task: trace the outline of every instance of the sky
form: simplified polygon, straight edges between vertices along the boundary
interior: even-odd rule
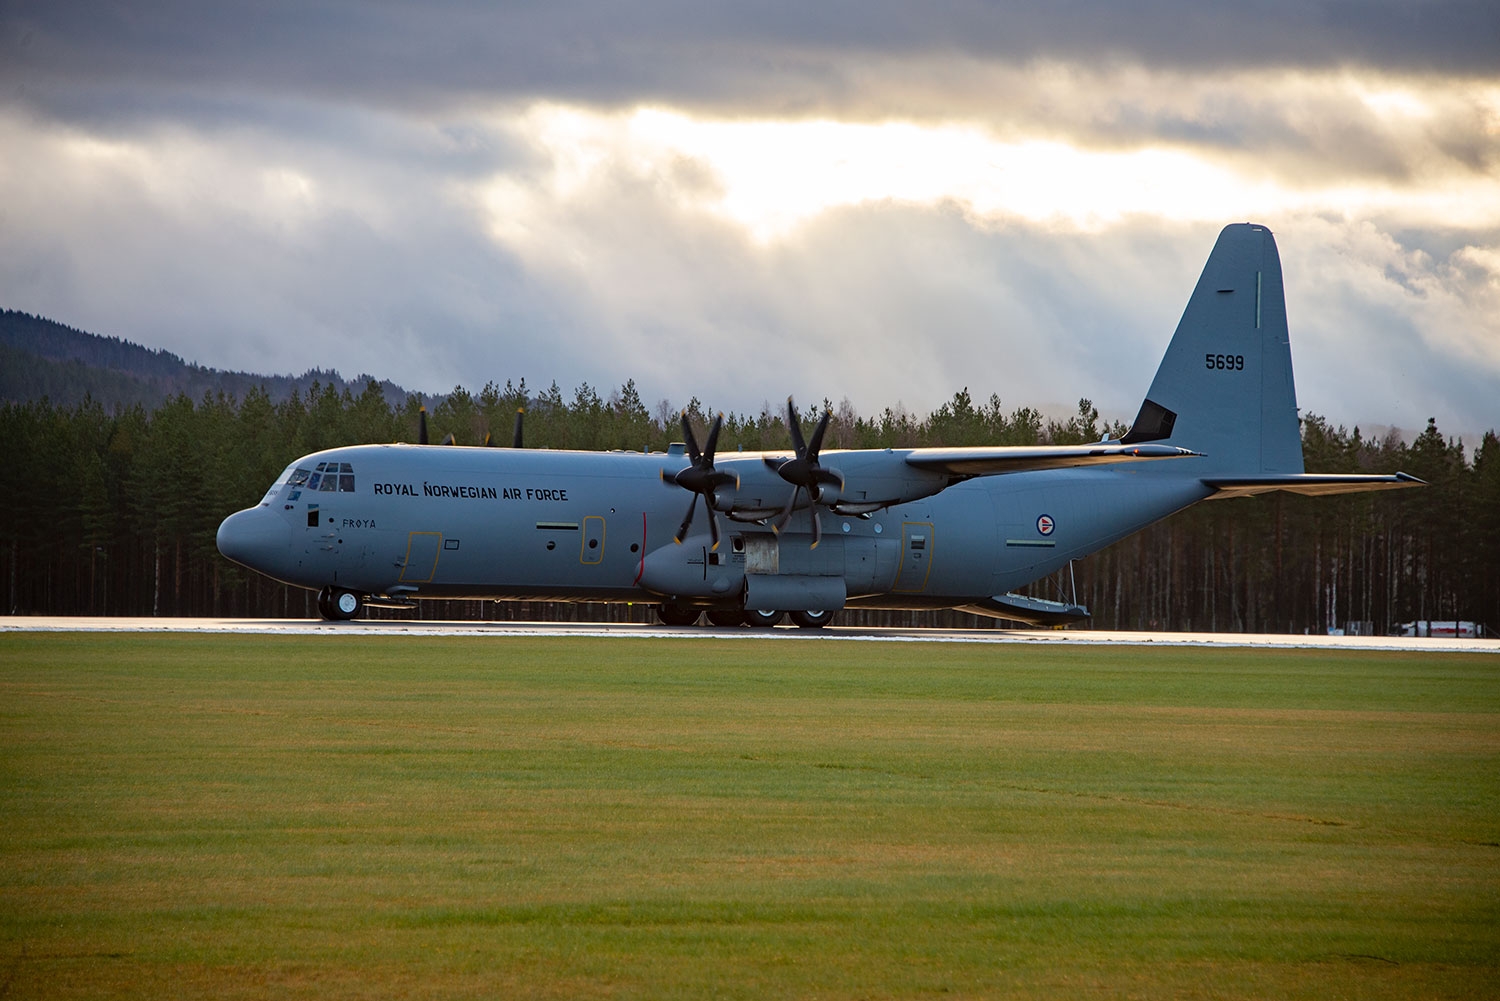
[[[510,380],[609,393],[633,378],[644,400],[756,414],[787,397],[925,414],[966,388],[974,398],[1068,413],[1087,396],[1108,420],[1133,418],[1220,227],[1248,220],[1274,230],[1283,260],[1299,406],[1339,425],[1420,430],[1429,418],[1465,440],[1500,424],[1500,3],[1409,0],[1006,4],[975,0],[512,2],[469,0],[207,3],[197,0],[0,0],[0,304],[226,369],[295,374],[324,367],[434,393]]]

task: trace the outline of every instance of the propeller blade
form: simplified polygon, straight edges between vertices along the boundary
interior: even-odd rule
[[[446,446],[456,445],[456,438],[453,432],[448,433],[440,444]]]
[[[786,505],[772,525],[773,531],[779,533],[789,521],[794,509],[798,495],[801,489],[801,485],[794,485],[794,488]]]
[[[686,409],[680,412],[681,425],[691,464],[698,467],[701,463],[702,457]]]
[[[493,442],[491,433],[487,429],[483,443],[483,447],[493,447]]]
[[[708,468],[712,468],[715,456],[718,437],[722,425],[723,415],[721,411],[714,417],[703,452],[704,465]]]
[[[841,492],[845,488],[845,479],[840,470],[818,467],[812,471],[812,476],[819,485],[836,485]]]
[[[799,458],[805,456],[806,446],[792,397],[789,395],[787,403],[788,429],[793,442],[794,450]]]
[[[688,509],[687,514],[674,537],[674,542],[680,545],[686,536],[696,511],[696,505],[698,501],[698,495],[694,493]]]
[[[524,409],[517,408],[513,431],[513,436],[512,447],[518,449],[523,448],[523,421]]]
[[[706,507],[709,520],[710,533],[712,541],[711,547],[711,551],[717,552],[721,539],[717,516],[710,503],[706,503]],[[696,503],[696,496],[694,499]]]
[[[425,406],[419,406],[419,415],[418,444],[423,445],[429,444],[427,420],[427,414]]]
[[[811,549],[816,549],[821,541],[822,534],[820,518],[817,505],[813,504],[811,508],[812,528],[812,538]]]
[[[815,465],[821,448],[822,441],[831,417],[831,411],[825,410],[815,429],[810,443],[807,448],[806,457],[810,463]]]

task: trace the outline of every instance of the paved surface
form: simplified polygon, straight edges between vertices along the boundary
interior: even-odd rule
[[[531,637],[560,636],[587,637],[639,637],[709,640],[796,640],[890,642],[950,642],[1007,644],[1095,644],[1380,650],[1416,652],[1476,652],[1500,654],[1500,639],[1409,638],[1263,634],[1145,632],[1086,630],[1033,630],[828,627],[822,630],[804,630],[785,626],[770,630],[741,628],[731,629],[631,624],[390,620],[332,623],[314,619],[120,618],[0,616],[0,632],[179,632],[320,635]]]

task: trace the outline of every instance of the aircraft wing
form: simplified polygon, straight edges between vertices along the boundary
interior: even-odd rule
[[[1310,496],[1319,496],[1424,486],[1426,482],[1407,474],[1398,472],[1390,475],[1340,474],[1276,474],[1207,478],[1202,481],[1216,491],[1209,499],[1214,500],[1255,495],[1280,490]]]
[[[963,476],[978,476],[1136,461],[1148,459],[1164,459],[1198,456],[1202,454],[1188,449],[1158,444],[1126,444],[1111,442],[1080,445],[1048,446],[1008,446],[916,449],[905,456],[905,463],[920,469]]]

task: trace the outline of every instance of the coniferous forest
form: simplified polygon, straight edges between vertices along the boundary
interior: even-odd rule
[[[0,404],[0,437],[8,448],[3,470],[7,515],[0,523],[4,610],[12,614],[313,616],[312,593],[271,582],[224,560],[215,550],[215,530],[226,514],[254,504],[291,459],[332,445],[417,440],[418,400],[391,403],[373,381],[360,392],[316,384],[277,403],[261,388],[237,398],[222,393],[107,409],[90,398],[66,407],[37,401]],[[1311,499],[1281,494],[1203,503],[1125,540],[1032,587],[1038,597],[1076,597],[1091,609],[1095,628],[1292,632],[1354,627],[1383,635],[1412,620],[1464,619],[1500,628],[1500,438],[1491,430],[1471,456],[1432,423],[1413,440],[1369,439],[1314,415],[1303,420],[1303,448],[1309,472],[1407,472],[1429,482],[1425,489]],[[586,384],[567,399],[555,384],[536,395],[523,382],[471,393],[456,388],[430,415],[430,439],[480,445],[489,431],[508,443],[516,409],[525,408],[527,446],[573,449],[662,449],[681,436],[677,410],[664,401],[649,410],[630,381],[605,397]],[[997,397],[977,404],[965,389],[924,419],[889,409],[874,417],[860,417],[846,404],[834,408],[825,448],[1082,443],[1125,432],[1123,425],[1102,425],[1088,400],[1064,423],[1025,407],[1005,411]],[[648,620],[651,607],[469,602],[424,602],[416,615],[484,618]],[[758,416],[726,414],[719,452],[788,448],[782,415],[768,406]],[[844,611],[839,622],[908,625],[996,625],[966,614]],[[696,398],[686,407],[702,440],[707,410]]]

